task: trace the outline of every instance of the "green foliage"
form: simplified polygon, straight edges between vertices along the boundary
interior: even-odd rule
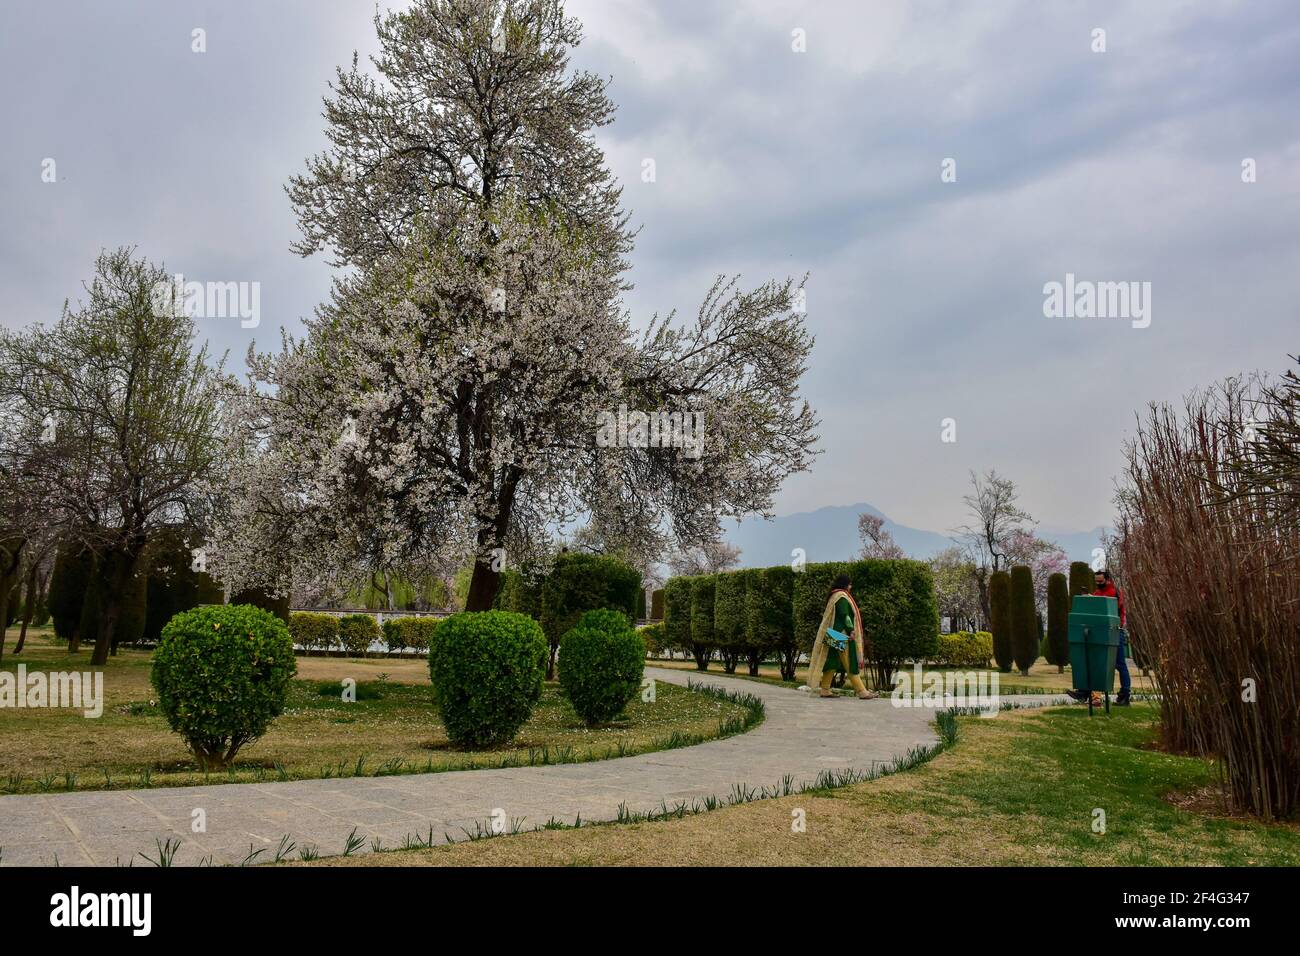
[[[748,572],[745,574],[747,627],[746,635],[747,643],[760,649],[765,654],[778,655],[783,680],[794,680],[799,651],[795,638],[792,605],[795,573],[787,564]]]
[[[716,579],[718,575],[699,575],[690,578],[691,596],[691,650],[699,670],[705,670],[716,646],[714,635],[714,610]]]
[[[542,585],[540,621],[551,649],[547,673],[553,673],[555,653],[564,634],[575,627],[581,616],[589,610],[610,609],[622,612],[631,624],[635,621],[637,593],[641,590],[641,576],[635,569],[612,557],[596,554],[564,552],[557,556]]]
[[[290,612],[290,603],[288,595],[278,596],[263,588],[249,588],[235,594],[230,600],[230,604],[246,604],[260,608],[274,614],[287,624]]]
[[[559,658],[559,677],[561,685],[576,713],[590,726],[608,722],[618,716],[640,687],[644,670],[646,648],[642,639],[619,611],[597,610],[585,613],[575,628],[566,633],[561,642]]]
[[[800,651],[806,654],[811,652],[826,605],[832,582],[840,574],[849,572],[850,566],[848,562],[807,563],[802,571],[794,574],[792,593],[792,611],[795,634]]]
[[[345,652],[352,656],[364,656],[374,642],[378,641],[382,635],[374,616],[359,613],[341,616],[337,619],[339,640]]]
[[[524,615],[506,611],[462,612],[440,622],[429,653],[430,672],[441,717],[451,740],[459,747],[493,747],[509,742],[528,718],[541,692],[548,644],[539,623]]]
[[[664,588],[657,588],[651,592],[650,619],[663,621],[664,615]]]
[[[179,533],[166,533],[150,545],[145,620],[143,640],[154,644],[160,639],[163,628],[175,615],[203,604],[223,604],[225,595],[208,573],[193,570],[193,552]]]
[[[1050,662],[1060,667],[1069,662],[1068,631],[1068,616],[1070,600],[1066,575],[1062,573],[1054,573],[1048,577],[1047,596],[1047,643],[1051,651]]]
[[[734,673],[739,656],[748,649],[748,622],[745,603],[746,591],[745,572],[734,571],[716,574],[714,580],[713,629],[713,641],[722,651],[726,672]]]
[[[511,569],[502,572],[497,594],[494,600],[495,609],[520,613],[539,619],[541,615],[543,581],[536,576]]]
[[[904,559],[865,559],[850,563],[847,569],[853,583],[853,592],[862,616],[867,658],[874,662],[878,687],[889,687],[893,681],[893,672],[906,660],[926,660],[936,651],[939,631],[939,617],[932,570],[927,563]]]
[[[665,624],[661,620],[636,629],[645,644],[647,654],[659,658],[667,649]]]
[[[56,637],[66,641],[81,635],[79,630],[88,586],[94,572],[95,559],[92,550],[77,544],[69,543],[60,546],[57,553],[48,590],[48,605]],[[93,640],[94,634],[89,634],[87,638]]]
[[[987,667],[993,654],[993,637],[991,633],[982,631],[976,632],[964,631],[938,635],[936,652],[930,657],[930,662],[937,666],[980,668]]]
[[[338,618],[334,615],[309,612],[293,612],[288,623],[289,632],[294,642],[305,650],[329,650],[338,644],[339,638]]]
[[[227,767],[242,746],[259,738],[283,709],[288,686],[297,669],[287,624],[269,612],[245,604],[196,608],[176,616],[164,629],[153,656],[151,678],[159,698],[160,707],[173,730],[183,738],[203,770]]]
[[[1085,562],[1071,562],[1069,569],[1069,575],[1068,579],[1069,593],[1070,597],[1081,594],[1091,594],[1095,587],[1095,574],[1091,567]]]
[[[438,618],[423,616],[411,616],[386,619],[383,625],[384,640],[389,650],[396,652],[407,648],[426,652],[431,645],[439,622]]]
[[[1040,635],[1035,605],[1034,584],[1031,569],[1025,565],[1016,565],[1010,570],[1009,591],[1009,621],[1013,659],[1021,673],[1027,675],[1039,655]]]
[[[685,651],[692,646],[691,631],[692,587],[690,577],[672,577],[664,586],[664,611],[665,643],[666,649]]]
[[[644,587],[642,587],[637,589],[636,608],[635,616],[637,620],[647,619],[646,593]]]
[[[1010,575],[1003,571],[992,572],[989,579],[990,623],[993,639],[993,652],[999,670],[1006,674],[1011,671],[1014,659],[1012,645],[1010,618]]]

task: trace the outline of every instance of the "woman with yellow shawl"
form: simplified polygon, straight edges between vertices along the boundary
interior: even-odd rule
[[[835,696],[830,687],[836,673],[845,673],[859,699],[873,699],[876,695],[866,688],[860,676],[860,662],[865,660],[861,614],[852,594],[851,578],[846,574],[841,574],[834,581],[815,641],[811,650],[808,682],[811,687],[820,678],[820,696],[824,698]],[[840,648],[833,632],[848,637]]]

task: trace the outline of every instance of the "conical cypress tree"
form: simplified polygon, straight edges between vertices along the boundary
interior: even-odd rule
[[[1068,638],[1069,589],[1066,574],[1057,572],[1048,577],[1047,600],[1048,616],[1047,620],[1048,644],[1052,650],[1051,662],[1057,665],[1058,673],[1062,673],[1069,657]]]
[[[1081,594],[1091,594],[1095,586],[1093,569],[1085,562],[1074,562],[1070,565],[1069,574],[1069,593],[1071,597]]]
[[[1006,572],[997,571],[990,576],[989,587],[990,610],[994,657],[1000,671],[1007,674],[1011,671],[1014,659],[1012,649],[1010,625],[1010,577]]]
[[[1037,660],[1039,651],[1039,638],[1035,608],[1032,572],[1028,566],[1018,565],[1011,569],[1009,582],[1010,622],[1011,642],[1015,663],[1023,675],[1028,675],[1033,664]]]

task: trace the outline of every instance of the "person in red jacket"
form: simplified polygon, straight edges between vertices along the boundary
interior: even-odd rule
[[[1100,570],[1095,573],[1095,589],[1092,595],[1111,597],[1116,599],[1120,621],[1120,645],[1116,657],[1116,667],[1120,677],[1120,692],[1115,701],[1118,706],[1126,706],[1130,705],[1131,677],[1128,666],[1125,646],[1127,642],[1126,613],[1122,592],[1114,583],[1111,573],[1107,570]],[[1066,693],[1075,700],[1086,701],[1089,695],[1083,691],[1071,690]]]

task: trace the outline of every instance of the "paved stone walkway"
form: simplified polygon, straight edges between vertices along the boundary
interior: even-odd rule
[[[737,786],[757,790],[779,786],[788,774],[794,786],[815,781],[824,770],[868,770],[935,741],[932,709],[895,707],[886,699],[864,702],[842,697],[827,701],[767,683],[710,675],[703,682],[753,694],[765,700],[767,718],[755,729],[740,735],[687,748],[580,764],[394,776],[56,794],[0,796],[0,864],[14,865],[70,865],[148,865],[138,854],[157,858],[156,842],[181,841],[175,865],[239,863],[258,847],[265,850],[255,862],[269,860],[286,834],[299,847],[316,846],[321,856],[340,854],[351,831],[364,839],[362,853],[378,838],[386,849],[401,846],[408,834],[441,843],[487,827],[497,808],[527,831],[552,819],[562,822],[616,820],[621,805],[636,813],[715,796],[725,801]],[[701,678],[689,671],[647,667],[647,675],[679,686]],[[196,808],[206,814],[206,833],[192,833],[191,824]],[[1052,704],[1065,698],[1041,696],[1011,699],[1026,703]]]

